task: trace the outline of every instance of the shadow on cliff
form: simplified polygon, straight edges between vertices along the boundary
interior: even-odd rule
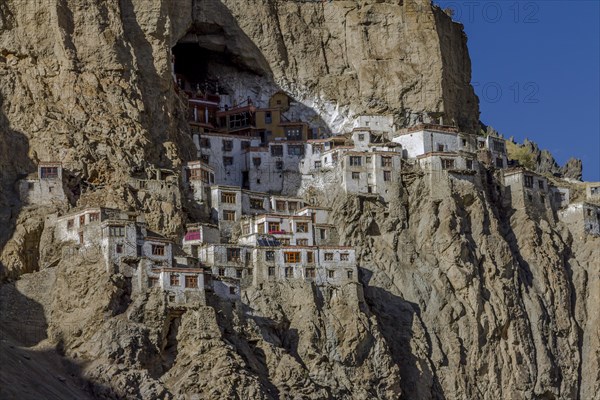
[[[392,360],[399,368],[401,379],[400,385],[402,392],[402,399],[428,398],[433,399],[445,399],[441,385],[438,378],[429,361],[425,359],[420,359],[413,353],[411,342],[414,335],[413,326],[417,324],[421,324],[420,307],[416,304],[405,300],[380,287],[369,286],[369,282],[372,276],[372,272],[360,267],[359,272],[360,279],[363,284],[365,300],[370,310],[375,316],[382,333],[390,349]],[[428,352],[432,348],[430,339],[427,335]]]
[[[92,399],[100,397],[117,398],[116,393],[109,387],[95,383],[86,378],[80,365],[62,355],[46,341],[48,337],[47,332],[48,326],[42,305],[21,293],[13,283],[6,283],[0,286],[0,398],[38,399],[42,398],[53,399],[67,398]]]
[[[145,154],[149,162],[156,162],[160,167],[173,168],[172,160],[167,157],[161,144],[171,140],[170,133],[179,134],[177,130],[171,133],[167,108],[168,100],[167,92],[162,90],[161,82],[165,79],[156,68],[154,50],[138,20],[133,0],[119,0],[122,17],[124,33],[131,47],[135,60],[131,58],[131,53],[124,48],[119,49],[117,55],[121,64],[129,67],[133,70],[137,64],[140,82],[137,86],[141,94],[140,100],[144,105],[144,111],[141,115],[142,126],[147,129],[153,140],[148,141],[145,147]],[[164,25],[153,28],[157,32],[168,32],[167,18],[160,18],[157,23]],[[168,15],[168,2],[161,2],[162,15]]]
[[[264,351],[260,346],[259,340],[250,338],[245,335],[238,333],[232,322],[239,318],[239,311],[236,307],[242,307],[241,312],[246,315],[253,310],[249,307],[241,303],[232,303],[219,299],[215,296],[208,301],[208,305],[220,311],[216,315],[223,337],[228,343],[233,344],[237,353],[244,361],[246,369],[257,377],[264,392],[269,394],[270,398],[277,399],[281,397],[279,389],[272,383],[269,377],[269,371],[267,357]],[[264,318],[259,317],[256,321],[259,326],[263,323],[272,326],[277,325],[274,321]]]
[[[3,170],[0,173],[0,221],[2,221],[0,228],[0,256],[8,240],[13,236],[16,226],[16,222],[23,205],[20,201],[16,185],[18,180],[25,177],[30,173],[35,172],[37,168],[29,158],[28,154],[29,150],[28,138],[23,133],[10,129],[10,123],[2,110],[4,107],[4,99],[0,93],[0,157],[5,159],[0,162],[0,166]],[[10,273],[0,257],[0,281],[4,280]]]
[[[511,217],[518,211],[511,207],[504,206],[500,203],[498,203],[498,219],[501,223],[502,230],[502,234],[511,251],[512,255],[516,259],[518,266],[517,272],[520,280],[529,290],[533,285],[533,275],[529,263],[524,258],[521,252],[516,232],[515,232],[511,223]],[[506,191],[503,195],[507,204],[513,204],[511,191]],[[536,223],[536,230],[540,230],[539,229]]]

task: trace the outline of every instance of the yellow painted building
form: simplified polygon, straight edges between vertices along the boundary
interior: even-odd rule
[[[257,108],[250,104],[240,107],[218,112],[217,117],[220,129],[227,133],[248,136],[259,136],[266,142],[278,139],[286,139],[292,141],[304,141],[310,138],[308,124],[301,121],[292,121],[286,118],[283,114],[290,109],[290,99],[284,92],[277,92],[269,99],[269,108]]]
[[[271,140],[279,138],[285,138],[288,140],[300,140],[304,141],[310,138],[308,124],[301,121],[290,121],[282,115],[290,109],[290,98],[286,93],[279,91],[271,96],[268,109],[257,109],[256,114],[256,120],[257,128],[265,130],[266,134],[267,140]]]

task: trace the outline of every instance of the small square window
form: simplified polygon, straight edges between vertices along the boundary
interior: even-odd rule
[[[224,210],[223,213],[223,220],[226,221],[235,221],[236,219],[236,212],[231,210]]]
[[[236,193],[228,192],[222,192],[221,195],[221,201],[222,203],[231,204],[235,204],[236,202]]]
[[[442,159],[441,161],[442,165],[442,169],[446,170],[453,169],[454,169],[455,165],[454,163],[454,159]]]
[[[275,252],[273,251],[266,251],[265,254],[265,260],[268,261],[274,261],[275,257]]]
[[[164,256],[165,254],[165,246],[163,245],[155,245],[153,244],[151,248],[152,248],[152,255],[159,256]]]
[[[362,164],[362,157],[358,156],[350,156],[349,161],[350,159],[350,166],[361,166]]]
[[[185,287],[188,288],[198,288],[198,277],[194,275],[189,275],[191,276],[185,276]]]
[[[225,151],[232,151],[233,149],[233,141],[231,140],[223,140],[222,145],[223,143],[222,150]]]

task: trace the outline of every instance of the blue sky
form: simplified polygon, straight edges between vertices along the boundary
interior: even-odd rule
[[[493,1],[483,0],[457,1],[435,0],[437,5],[455,10],[454,19],[464,24],[472,63],[472,81],[480,101],[481,120],[508,137],[513,136],[519,141],[528,138],[536,142],[543,149],[548,149],[562,166],[570,156],[583,159],[584,180],[600,181],[600,0],[541,1]]]

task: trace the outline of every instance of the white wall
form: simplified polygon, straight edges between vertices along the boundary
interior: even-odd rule
[[[174,295],[176,303],[186,303],[193,299],[205,304],[204,290],[205,292],[205,285],[204,274],[202,270],[195,269],[186,271],[185,269],[179,269],[175,270],[167,268],[162,268],[159,277],[159,281],[162,289],[166,291],[171,295]],[[186,287],[185,282],[186,276],[195,276],[198,281],[198,285],[195,287]],[[179,285],[171,285],[171,276],[176,274],[179,278]]]
[[[393,125],[393,115],[360,115],[355,119],[354,126],[356,128],[368,128],[374,131],[380,131],[391,132],[394,130]]]
[[[151,238],[147,238],[142,242],[138,242],[142,247],[142,256],[147,258],[157,263],[161,263],[165,266],[171,267],[173,258],[172,249],[172,244],[168,242],[156,240],[152,240]],[[152,255],[152,245],[164,246],[164,255]]]
[[[589,200],[599,200],[600,198],[600,182],[588,182],[586,185],[586,198]]]
[[[559,219],[567,225],[574,236],[581,235],[585,233],[593,235],[600,235],[600,207],[598,206],[587,203],[573,203],[566,208],[558,212]]]
[[[301,178],[300,173],[300,164],[305,155],[290,154],[290,146],[301,146],[302,152],[306,152],[306,144],[298,142],[274,141],[269,143],[267,147],[246,152],[246,159],[245,163],[248,170],[249,184],[248,188],[253,191],[269,193],[284,193],[297,186]],[[282,152],[282,156],[274,156],[272,152],[274,146],[281,146]],[[254,158],[261,158],[261,164],[256,166],[253,161]]]
[[[18,187],[21,201],[29,205],[48,205],[56,203],[62,203],[67,201],[63,186],[62,180],[58,179],[27,179],[19,181]]]
[[[337,286],[352,282],[358,282],[357,271],[354,249],[339,247],[320,248],[316,247],[299,247],[262,247],[255,249],[255,262],[254,285],[267,281],[296,280],[302,280],[314,282],[318,285],[328,285]],[[300,252],[300,261],[295,263],[285,262],[285,252]],[[307,268],[314,269],[315,276],[310,278]],[[267,252],[273,252],[273,260],[267,260]],[[313,261],[309,263],[307,253],[313,253]],[[332,254],[332,260],[325,260],[327,254]],[[347,260],[341,260],[341,254],[347,255]],[[270,267],[273,271],[273,275],[268,274]],[[287,267],[290,271],[290,275],[286,276]],[[347,272],[351,272],[350,277]]]
[[[247,142],[249,147],[254,147],[260,145],[260,138],[246,137],[237,137],[232,135],[214,134],[203,134],[200,138],[196,139],[198,147],[198,157],[202,160],[202,154],[209,157],[208,163],[215,173],[215,183],[223,185],[242,186],[242,171],[247,170],[245,151],[242,147],[242,142]],[[223,151],[223,141],[232,141],[232,151]],[[233,157],[233,164],[229,166],[224,166],[223,159],[224,156]],[[210,148],[200,146],[202,138],[208,139],[210,143]]]
[[[400,180],[401,160],[400,154],[392,151],[384,152],[353,152],[344,153],[343,162],[339,165],[342,169],[342,185],[346,193],[363,194],[371,193],[381,195],[386,202],[398,193],[393,190],[394,186],[399,184]],[[382,159],[385,157],[390,157],[392,163],[390,167],[382,167]],[[353,157],[359,157],[361,161],[361,165],[351,165],[350,159]],[[390,180],[387,182],[384,178],[384,171],[390,171]],[[353,179],[353,173],[358,173],[358,179]]]
[[[211,217],[214,223],[218,224],[219,228],[221,231],[222,235],[230,236],[232,227],[241,219],[242,213],[242,196],[241,188],[235,187],[211,186]],[[221,199],[222,192],[231,193],[235,193],[235,203],[231,204],[222,202]],[[235,221],[226,221],[224,218],[224,211],[231,211],[235,212]]]
[[[401,144],[403,149],[403,154],[405,158],[415,158],[420,155],[431,152],[436,152],[440,151],[439,146],[443,146],[443,151],[450,152],[461,150],[473,151],[474,143],[470,138],[465,140],[467,144],[463,145],[463,139],[455,133],[429,130],[400,134],[392,139],[393,142]]]
[[[367,129],[354,129],[352,132],[352,142],[353,140],[355,150],[362,151],[367,151],[369,147],[369,143],[371,142],[371,132]]]

